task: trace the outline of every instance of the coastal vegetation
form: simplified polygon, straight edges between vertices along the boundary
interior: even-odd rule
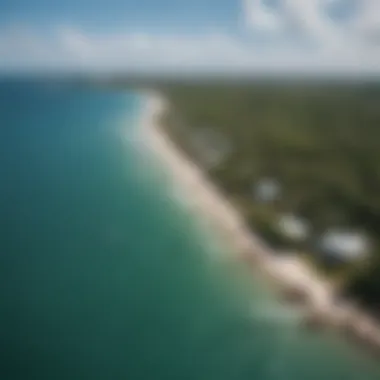
[[[343,283],[342,294],[350,296],[376,314],[380,313],[380,85],[367,83],[343,84],[299,83],[202,84],[198,83],[160,84],[160,88],[173,106],[164,116],[164,126],[186,153],[209,173],[212,179],[243,214],[249,226],[275,248],[278,253],[291,250],[304,257],[326,275]]]

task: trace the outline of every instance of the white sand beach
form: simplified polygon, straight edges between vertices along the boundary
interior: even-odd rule
[[[277,255],[258,237],[253,234],[248,228],[235,208],[207,177],[200,168],[185,156],[159,125],[159,117],[169,104],[161,95],[154,92],[149,92],[146,97],[146,108],[143,113],[142,130],[144,141],[170,172],[173,179],[185,197],[191,199],[191,204],[203,218],[207,218],[208,222],[213,225],[218,232],[231,243],[239,259],[248,261],[260,268],[276,283],[286,290],[298,292],[302,295],[303,302],[309,311],[312,318],[318,318],[323,324],[338,327],[363,342],[380,352],[380,330],[377,324],[361,311],[349,306],[336,304],[334,289],[327,281],[322,279],[300,258],[294,255]]]

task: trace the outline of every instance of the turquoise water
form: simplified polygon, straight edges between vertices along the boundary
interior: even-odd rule
[[[258,276],[253,276],[242,264],[236,263],[228,252],[211,239],[211,235],[181,203],[173,201],[172,189],[165,172],[143,149],[143,141],[135,139],[142,100],[137,94],[21,83],[3,83],[0,87],[0,221],[0,380],[51,379],[57,380],[114,379],[208,379],[303,379],[380,379],[380,365],[333,336],[308,333],[297,328],[297,319],[290,310],[276,302],[271,291]]]

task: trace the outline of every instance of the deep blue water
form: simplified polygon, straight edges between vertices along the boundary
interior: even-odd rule
[[[156,379],[234,379],[352,379],[365,380],[380,379],[380,369],[376,363],[335,337],[308,333],[297,328],[296,320],[286,314],[289,310],[276,302],[270,289],[220,247],[205,236],[199,223],[181,204],[175,202],[163,170],[148,171],[147,156],[139,145],[143,143],[126,137],[135,135],[143,99],[137,93],[20,83],[0,84],[0,380],[27,379],[81,380]]]

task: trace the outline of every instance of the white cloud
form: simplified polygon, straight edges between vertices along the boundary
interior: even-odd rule
[[[353,21],[351,27],[358,35],[360,37],[368,43],[371,44],[380,45],[380,2],[377,0],[361,0],[359,11],[357,17]]]
[[[269,33],[272,37],[265,46],[255,44],[255,39],[244,39],[224,33],[208,33],[201,35],[135,33],[122,31],[105,34],[89,33],[83,29],[71,26],[63,26],[57,27],[49,33],[42,34],[28,27],[17,25],[0,30],[0,69],[13,68],[80,68],[87,70],[110,70],[114,69],[137,70],[222,70],[260,72],[265,71],[304,72],[373,73],[380,74],[380,52],[373,43],[376,36],[380,36],[380,6],[377,0],[361,0],[360,7],[350,22],[345,24],[338,22],[330,17],[325,7],[334,0],[283,0],[278,7],[270,7],[261,0],[244,0],[245,24],[250,27],[247,37]],[[310,41],[307,47],[291,43],[295,37]],[[283,43],[286,35],[287,43],[270,45],[277,39]]]
[[[244,20],[245,24],[248,28],[257,29],[263,31],[279,31],[282,27],[281,19],[275,10],[265,5],[262,0],[243,0],[243,6]]]
[[[304,33],[314,41],[324,48],[336,48],[342,45],[344,36],[341,29],[339,27],[329,16],[325,11],[326,1],[316,0],[284,0],[284,15],[290,24],[296,27],[296,30],[300,33]]]
[[[219,67],[231,65],[240,60],[246,61],[245,55],[252,52],[240,42],[225,34],[211,34],[196,36],[165,34],[156,34],[130,33],[124,32],[108,34],[89,34],[82,30],[70,27],[60,27],[48,36],[39,34],[25,28],[12,28],[0,31],[0,69],[10,65],[35,67],[39,65],[48,66],[65,65],[70,68],[77,67],[89,69],[97,69],[106,68],[113,69],[176,68]]]
[[[380,0],[357,0],[357,9],[350,23],[339,22],[338,20],[331,17],[330,10],[331,5],[339,2],[348,7],[352,6],[348,1],[342,0],[281,0],[275,10],[269,8],[264,4],[264,0],[244,0],[244,10],[246,19],[250,21],[248,24],[264,31],[270,29],[281,26],[282,33],[287,31],[295,37],[307,40],[321,49],[329,49],[337,51],[345,50],[360,51],[370,45],[380,45]],[[267,24],[268,28],[262,27]]]

